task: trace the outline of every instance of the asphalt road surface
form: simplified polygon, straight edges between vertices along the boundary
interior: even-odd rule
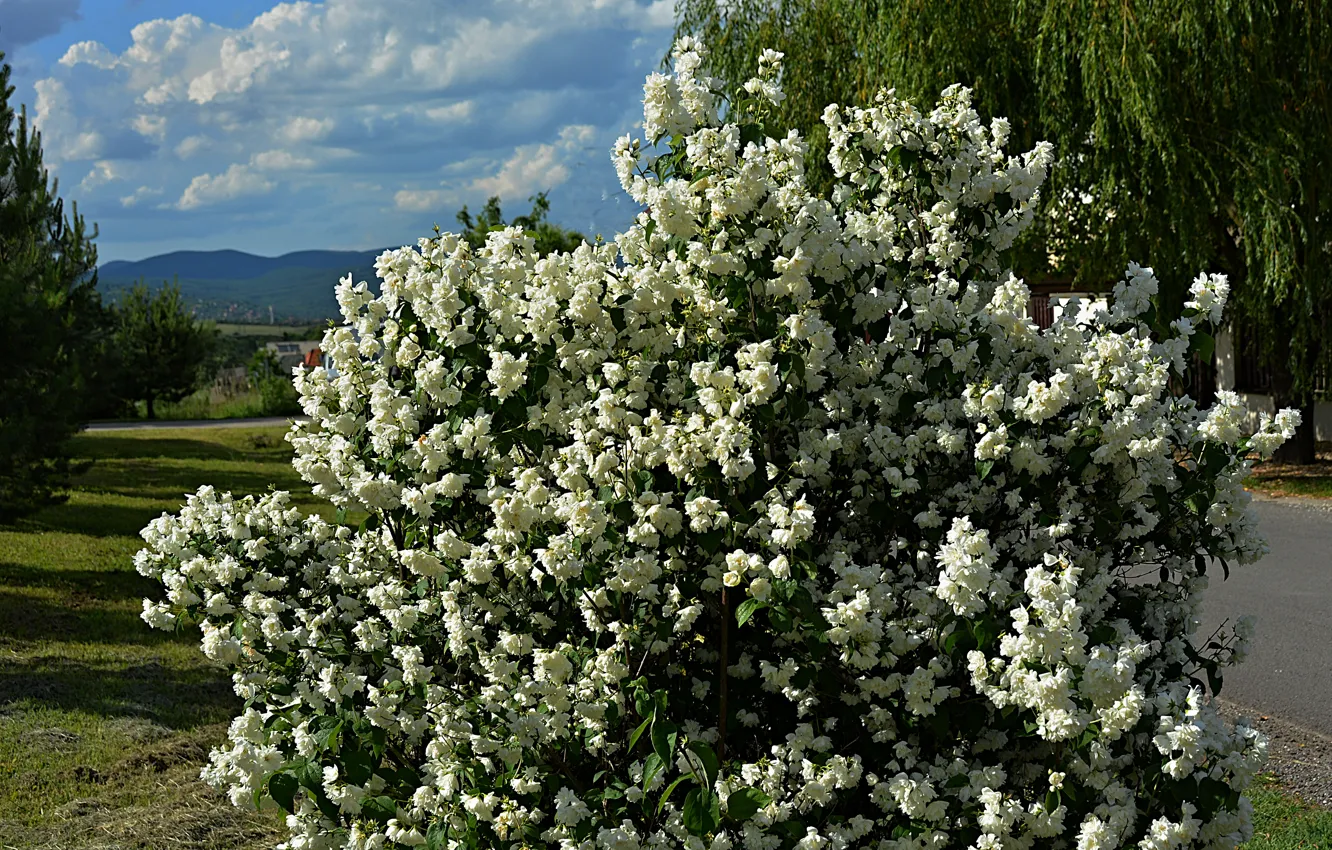
[[[284,425],[290,422],[293,418],[304,420],[305,416],[299,417],[273,417],[215,420],[188,420],[118,421],[90,423],[85,430],[89,431],[138,430],[196,428],[240,427]]]
[[[1201,634],[1207,636],[1222,620],[1248,614],[1256,616],[1256,634],[1248,660],[1226,672],[1221,697],[1256,714],[1267,714],[1332,736],[1332,502],[1290,498],[1255,500],[1261,530],[1269,541],[1270,555],[1253,565],[1233,567],[1228,580],[1222,581],[1220,571],[1209,570],[1210,584],[1205,596]]]

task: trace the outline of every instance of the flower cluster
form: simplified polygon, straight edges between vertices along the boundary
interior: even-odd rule
[[[292,426],[296,470],[340,512],[337,523],[300,513],[282,493],[239,499],[205,489],[146,529],[137,567],[167,589],[143,614],[152,626],[198,621],[207,655],[230,667],[246,707],[204,774],[240,805],[277,805],[288,813],[289,848],[560,846],[566,850],[842,850],[846,848],[1233,847],[1251,832],[1243,791],[1265,754],[1258,734],[1222,722],[1207,694],[1247,644],[1247,626],[1204,647],[1194,633],[1209,565],[1252,562],[1265,551],[1242,487],[1250,453],[1271,453],[1297,422],[1285,412],[1246,439],[1233,398],[1204,411],[1169,387],[1227,295],[1223,279],[1201,277],[1179,322],[1154,322],[1152,270],[1132,265],[1109,305],[1075,304],[1046,332],[1026,318],[1027,288],[1003,267],[1003,254],[1030,220],[1052,151],[1006,154],[1007,122],[980,123],[965,89],[952,86],[928,114],[884,91],[868,107],[825,111],[839,187],[826,199],[806,188],[802,138],[764,125],[779,92],[780,54],[764,53],[756,80],[720,114],[714,83],[700,76],[701,44],[677,44],[674,75],[654,75],[645,86],[645,140],[621,139],[612,155],[626,190],[648,207],[618,240],[540,258],[521,229],[494,231],[480,250],[447,233],[378,258],[379,289],[345,279],[336,292],[346,321],[323,339],[332,364],[297,376],[307,422]]]

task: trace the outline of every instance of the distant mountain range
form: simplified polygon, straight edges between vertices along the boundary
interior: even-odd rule
[[[289,253],[278,257],[262,257],[235,250],[174,252],[133,262],[115,261],[99,266],[99,289],[109,297],[142,281],[152,288],[178,280],[183,295],[195,305],[199,316],[223,321],[288,322],[317,322],[339,314],[333,290],[340,278],[350,272],[356,280],[375,281],[373,262],[383,249],[367,251],[308,250]]]

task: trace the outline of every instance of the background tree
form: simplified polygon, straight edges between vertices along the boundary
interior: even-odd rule
[[[247,371],[251,386],[259,391],[264,415],[273,416],[300,414],[299,396],[293,384],[292,370],[283,370],[276,354],[265,346],[255,350],[247,365]],[[322,334],[309,334],[316,337]]]
[[[507,224],[504,220],[498,195],[490,197],[480,213],[474,218],[465,204],[455,217],[463,227],[462,236],[475,248],[481,248],[490,232],[509,226],[520,227],[534,235],[536,252],[543,257],[556,251],[571,251],[587,239],[577,231],[563,228],[548,221],[547,217],[550,207],[546,192],[541,192],[528,198],[534,204],[530,213],[516,217]]]
[[[95,287],[95,226],[90,234],[75,207],[68,216],[43,163],[40,136],[28,123],[25,108],[15,112],[9,101],[15,90],[9,83],[10,67],[0,52],[0,306],[0,465],[0,518],[14,518],[58,499],[59,490],[67,484],[71,467],[65,449],[68,439],[83,425],[98,345],[100,304]]]
[[[125,399],[145,401],[147,418],[155,418],[155,401],[176,401],[195,391],[208,378],[206,369],[217,332],[211,324],[199,321],[183,300],[178,284],[165,285],[154,292],[141,282],[129,290],[115,303],[115,344],[120,391]]]
[[[1014,145],[1025,149],[1041,138],[1053,142],[1060,159],[1045,190],[1042,214],[1015,256],[1016,268],[1031,281],[1050,280],[1096,289],[1115,279],[1132,259],[1156,268],[1167,312],[1175,314],[1191,277],[1202,267],[1227,274],[1235,291],[1231,318],[1272,374],[1277,405],[1303,408],[1305,425],[1282,453],[1286,459],[1313,460],[1312,407],[1332,361],[1332,281],[1327,272],[1332,121],[1327,98],[1332,71],[1332,6],[1321,2],[1260,0],[1131,2],[984,0],[963,4],[926,0],[679,0],[677,34],[699,35],[712,50],[706,68],[733,89],[754,74],[760,52],[768,46],[786,53],[779,120],[808,132],[810,180],[821,190],[832,184],[821,112],[826,103],[864,104],[883,86],[927,104],[947,85],[957,81],[972,87],[982,116],[1012,116]]]

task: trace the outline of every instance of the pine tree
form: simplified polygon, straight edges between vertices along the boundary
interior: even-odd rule
[[[92,395],[99,338],[100,303],[95,287],[95,226],[90,234],[75,207],[68,216],[43,163],[40,134],[30,127],[25,108],[16,113],[11,104],[10,68],[0,52],[0,520],[11,519],[58,500],[72,470],[67,451],[68,439],[82,427],[87,401]]]
[[[1231,317],[1272,372],[1277,405],[1304,408],[1306,425],[1281,453],[1289,459],[1313,459],[1312,407],[1332,364],[1332,278],[1327,267],[1332,225],[1332,130],[1332,4],[1302,0],[1254,0],[1130,2],[995,0],[680,0],[676,33],[700,36],[711,51],[707,69],[733,90],[753,74],[764,47],[784,51],[782,121],[799,128],[811,139],[808,167],[811,183],[825,190],[833,178],[826,162],[827,134],[819,117],[826,103],[867,104],[880,88],[891,88],[921,104],[933,103],[942,88],[957,81],[972,88],[977,109],[986,117],[1013,117],[1013,145],[1025,149],[1042,138],[1053,142],[1060,160],[1050,175],[1037,221],[1015,258],[1017,270],[1031,281],[1052,280],[1094,289],[1119,277],[1129,259],[1153,266],[1161,280],[1166,310],[1176,309],[1198,269],[1228,273],[1234,293]]]

